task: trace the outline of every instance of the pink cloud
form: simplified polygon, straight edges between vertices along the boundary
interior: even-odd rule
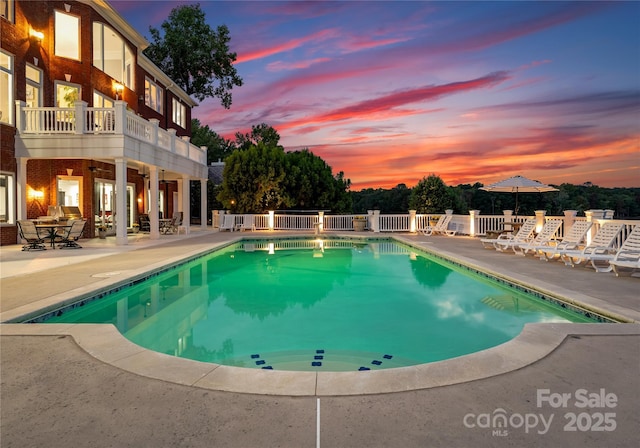
[[[310,67],[312,65],[324,62],[327,62],[331,60],[330,58],[317,58],[313,59],[305,60],[300,60],[293,62],[288,62],[278,61],[271,63],[267,64],[266,69],[271,72],[291,70],[302,69]]]
[[[237,51],[239,53],[236,64],[264,58],[277,54],[290,51],[300,47],[310,42],[320,42],[337,36],[337,31],[334,29],[325,29],[309,35],[298,38],[291,39],[278,43],[268,47],[261,47],[253,50],[247,49]]]

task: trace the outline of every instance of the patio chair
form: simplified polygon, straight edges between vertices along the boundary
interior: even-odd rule
[[[560,259],[568,266],[574,267],[584,262],[586,266],[588,261],[597,272],[610,272],[613,268],[608,262],[614,258],[616,251],[615,245],[624,226],[623,223],[608,222],[602,225],[596,234],[592,242],[581,250],[570,250],[560,251]],[[607,262],[603,267],[600,263],[596,263],[602,261]],[[634,229],[633,234],[636,230]]]
[[[548,244],[536,247],[536,255],[541,260],[548,261],[560,256],[560,251],[573,250],[578,249],[585,239],[587,233],[592,226],[592,222],[584,221],[576,221],[571,228],[565,235],[564,238],[555,245]]]
[[[481,242],[485,248],[493,248],[498,251],[503,251],[515,244],[526,244],[533,240],[532,236],[534,232],[536,224],[536,218],[531,218],[526,220],[515,235],[507,233],[500,234],[497,238],[485,238],[481,239]]]
[[[58,246],[61,249],[71,248],[76,249],[83,248],[76,242],[81,238],[86,224],[86,220],[72,220],[69,228],[66,234],[61,235],[61,242],[62,244]]]
[[[179,228],[182,224],[182,216],[183,216],[182,212],[177,212],[175,213],[174,213],[172,218],[169,224],[165,227],[164,228],[164,233],[166,234],[170,234],[177,233]]]
[[[422,233],[427,236],[435,235],[440,234],[449,236],[453,236],[458,232],[455,230],[449,230],[448,227],[451,220],[453,216],[447,214],[441,215],[435,226],[428,226],[422,230]]]
[[[518,255],[524,256],[528,253],[537,251],[537,248],[544,245],[548,245],[554,238],[559,228],[563,225],[563,220],[559,219],[548,219],[539,233],[535,237],[534,239],[527,243],[522,244],[520,243],[512,245],[511,246],[514,252]]]
[[[149,214],[141,214],[138,219],[139,223],[140,231],[143,232],[150,232],[150,219],[148,215]]]
[[[28,220],[19,220],[17,222],[20,238],[27,243],[22,247],[22,251],[39,250],[46,250],[45,246],[45,242],[43,238],[39,235],[38,231],[33,222]]]

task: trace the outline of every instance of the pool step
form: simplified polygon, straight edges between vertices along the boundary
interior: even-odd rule
[[[260,353],[256,353],[246,356],[217,362],[224,364],[252,368],[294,371],[322,371],[333,372],[377,370],[402,367],[418,364],[415,360],[405,359],[386,353],[378,353],[316,349],[317,350],[301,350]]]

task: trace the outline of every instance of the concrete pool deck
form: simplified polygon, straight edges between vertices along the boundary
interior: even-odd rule
[[[282,372],[247,371],[246,375],[222,369],[224,383],[245,387],[242,393],[220,391],[221,378],[208,377],[212,365],[179,360],[144,351],[110,333],[116,329],[79,326],[3,324],[0,329],[2,388],[0,440],[3,446],[176,446],[316,446],[317,396],[321,403],[320,433],[322,446],[467,446],[534,445],[635,446],[638,442],[640,390],[640,327],[636,324],[584,324],[526,329],[520,344],[495,353],[481,353],[443,363],[377,372],[365,378],[360,371],[343,375],[295,373],[312,386],[299,392],[291,386],[297,381]],[[134,236],[129,246],[118,248],[102,240],[82,241],[85,249],[73,251],[20,252],[19,247],[3,248],[0,253],[1,300],[0,315],[3,322],[96,289],[107,288],[127,277],[236,238],[264,233],[224,233],[194,230],[191,235],[166,237],[156,241]],[[640,320],[639,279],[606,274],[485,250],[477,239],[401,235],[400,239],[525,283],[534,282],[544,291],[569,296],[590,306],[636,321]],[[580,407],[579,396],[603,392],[617,396],[616,406]],[[587,416],[595,421],[603,413],[615,413],[615,429],[608,431],[584,430]],[[267,393],[259,376],[281,373],[281,387],[290,392],[280,396],[254,395]],[[571,393],[566,407],[552,408],[547,400],[538,406],[537,393]],[[520,416],[533,420],[535,415],[554,419],[547,432],[518,425]],[[485,414],[495,416],[496,411],[511,418],[511,426],[494,428],[476,420]],[[585,413],[579,430],[572,432],[568,413]],[[154,374],[160,364],[164,375]]]

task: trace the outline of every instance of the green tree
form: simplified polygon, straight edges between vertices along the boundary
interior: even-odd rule
[[[284,194],[283,181],[285,177],[285,154],[282,148],[265,145],[261,142],[242,151],[235,151],[226,159],[223,174],[223,182],[217,197],[225,207],[235,213],[263,213],[269,210],[287,208],[291,200]]]
[[[323,209],[338,212],[350,210],[350,198],[347,191],[350,185],[350,180],[345,180],[342,171],[334,178],[331,168],[324,160],[310,152],[308,149],[286,153],[286,178],[283,184],[287,195],[291,201],[291,207],[297,209],[316,210]]]
[[[236,147],[233,141],[225,139],[212,130],[208,125],[202,126],[198,119],[192,119],[192,132],[191,143],[199,147],[204,145],[207,149],[207,163],[210,164],[219,160],[224,161],[236,148]]]
[[[215,31],[206,22],[204,13],[200,8],[200,4],[179,6],[173,9],[161,26],[163,33],[150,26],[151,44],[143,53],[190,95],[201,101],[208,97],[219,97],[224,108],[228,109],[232,102],[231,88],[244,84],[233,65],[237,55],[229,49],[230,36],[228,28],[224,25],[218,26]]]
[[[252,126],[251,132],[244,133],[238,132],[235,135],[236,139],[235,142],[238,149],[247,149],[252,145],[256,145],[262,143],[269,147],[279,147],[280,136],[276,129],[264,123],[261,124]]]
[[[419,213],[441,213],[448,209],[453,209],[455,198],[451,191],[438,175],[432,174],[424,178],[413,188],[409,203],[410,208],[415,210]]]

